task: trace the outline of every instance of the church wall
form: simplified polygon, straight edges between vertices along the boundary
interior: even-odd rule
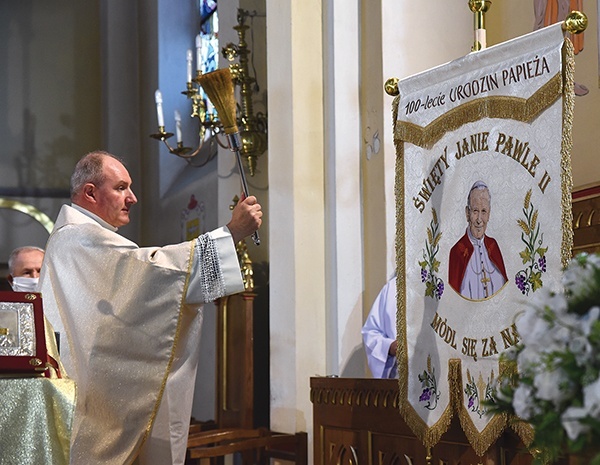
[[[68,201],[69,178],[74,163],[82,154],[99,146],[101,137],[100,100],[100,68],[98,0],[86,0],[76,3],[60,0],[52,3],[28,1],[0,3],[0,55],[3,65],[0,69],[0,139],[2,146],[0,153],[0,197],[30,204],[54,220],[62,204]],[[29,244],[44,247],[48,236],[47,231],[28,216],[8,209],[0,209],[0,263],[5,263],[12,248]]]
[[[322,6],[320,1],[297,2],[293,0],[267,0],[267,25],[269,101],[269,189],[273,194],[270,199],[270,265],[271,287],[270,299],[271,395],[271,428],[282,431],[311,430],[311,408],[308,385],[308,376],[326,373],[325,230],[323,91],[321,36]]]
[[[574,188],[600,183],[600,167],[596,161],[598,149],[600,145],[600,132],[597,125],[600,120],[600,109],[599,64],[600,56],[598,52],[598,3],[585,1],[583,5],[583,12],[587,15],[589,23],[584,35],[584,48],[575,56],[575,82],[586,87],[589,91],[588,95],[577,96],[575,100],[575,113],[574,117],[572,163],[573,179]],[[533,5],[534,0],[504,0],[500,2],[494,2],[487,15],[488,35],[489,45],[496,44],[533,31],[535,17]]]

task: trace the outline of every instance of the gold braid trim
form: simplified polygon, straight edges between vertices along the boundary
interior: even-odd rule
[[[131,463],[133,464],[138,457],[143,445],[149,437],[161,403],[163,395],[165,391],[168,377],[170,374],[180,336],[185,302],[185,298],[189,284],[195,250],[195,241],[190,241],[190,248],[188,262],[188,267],[185,278],[184,287],[179,303],[176,331],[171,351],[166,370],[164,374],[160,390],[158,394],[156,402],[150,418],[139,446],[135,454],[134,460]]]
[[[487,424],[483,431],[479,432],[475,426],[463,401],[463,385],[460,359],[451,359],[449,362],[449,382],[451,402],[458,415],[462,429],[469,443],[477,455],[481,457],[498,438],[503,432],[507,425],[507,414],[501,414],[495,415]]]
[[[513,415],[510,420],[510,426],[513,431],[517,434],[523,443],[527,447],[532,443],[534,436],[534,430],[532,426],[528,423],[521,419]]]
[[[534,119],[544,110],[551,105],[561,96],[563,80],[561,73],[558,73],[527,99],[517,97],[501,96],[491,96],[470,101],[455,108],[438,117],[427,126],[423,127],[407,122],[395,121],[395,139],[411,143],[419,147],[430,148],[447,132],[456,130],[465,124],[479,120],[485,117],[490,118],[512,119],[517,121],[528,122]]]
[[[438,443],[441,437],[449,428],[453,415],[450,403],[436,424],[430,427],[421,419],[408,400],[408,363],[407,340],[406,313],[405,225],[404,194],[404,144],[401,139],[395,138],[396,154],[396,170],[395,187],[396,209],[396,238],[395,242],[396,252],[397,287],[397,327],[398,341],[397,356],[399,376],[399,410],[408,426],[425,447],[433,447]],[[394,98],[392,109],[393,122],[397,121],[398,106],[400,99],[400,94]]]
[[[572,226],[573,222],[572,209],[572,185],[571,154],[573,145],[572,134],[575,96],[574,89],[574,81],[575,65],[573,44],[569,39],[565,39],[563,43],[564,92],[563,105],[563,124],[561,154],[561,177],[562,195],[561,199],[563,240],[561,246],[561,261],[563,268],[566,267],[571,256],[573,244],[573,230]]]

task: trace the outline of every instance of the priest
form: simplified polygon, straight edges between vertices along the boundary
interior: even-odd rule
[[[67,372],[77,382],[77,400],[71,440],[71,464],[183,464],[184,460],[198,358],[202,303],[244,290],[234,245],[261,225],[262,210],[255,197],[243,198],[233,210],[231,220],[227,225],[188,242],[162,247],[140,247],[117,233],[117,229],[129,222],[130,209],[138,201],[132,190],[130,175],[121,160],[106,152],[98,151],[87,154],[77,164],[71,179],[71,204],[62,207],[47,245],[40,281],[47,317],[61,336],[61,356]]]
[[[374,378],[394,378],[398,376],[396,355],[397,351],[397,330],[396,317],[397,311],[396,288],[396,274],[383,287],[376,298],[361,331],[369,368]]]

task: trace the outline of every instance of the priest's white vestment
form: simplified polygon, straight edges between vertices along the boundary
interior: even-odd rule
[[[233,239],[226,227],[205,234],[192,241],[161,247],[142,248],[116,233],[116,229],[92,213],[76,205],[63,205],[47,244],[40,282],[46,316],[61,335],[61,358],[67,372],[77,382],[77,399],[71,443],[71,464],[152,464],[183,463],[189,423],[199,346],[201,303],[244,290]]]
[[[397,304],[396,295],[396,275],[391,280],[386,283],[379,293],[372,306],[371,310],[363,327],[361,332],[370,370],[374,378],[394,378],[398,376],[396,358],[397,357],[389,355],[389,350],[390,346],[396,339],[397,332],[396,323]]]

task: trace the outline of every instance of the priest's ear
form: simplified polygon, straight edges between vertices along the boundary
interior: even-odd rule
[[[95,203],[96,201],[96,186],[92,183],[86,183],[83,187],[82,192],[84,199],[88,202]]]

